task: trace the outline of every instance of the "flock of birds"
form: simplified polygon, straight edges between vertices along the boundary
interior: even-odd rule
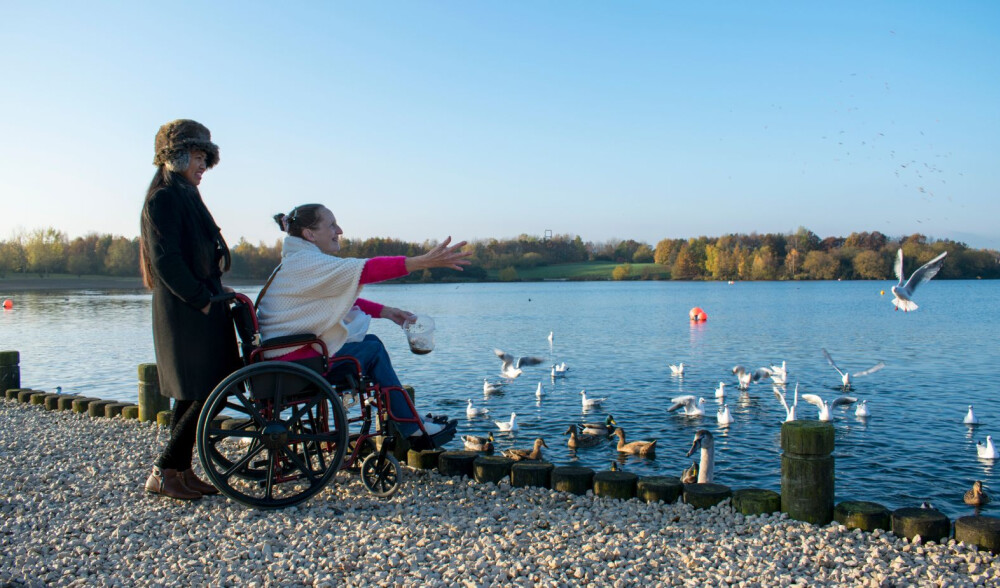
[[[856,379],[876,373],[887,366],[881,361],[864,370],[851,371],[840,368],[826,349],[821,349],[823,356],[839,375],[843,394],[828,400],[814,393],[800,393],[797,381],[790,396],[787,392],[789,370],[786,361],[752,370],[740,365],[733,366],[731,373],[736,377],[738,390],[744,395],[754,383],[769,382],[785,413],[785,422],[800,419],[799,399],[815,407],[819,421],[832,421],[835,409],[855,406],[854,415],[861,420],[872,416],[867,400],[848,395]],[[619,453],[654,458],[658,440],[628,440],[625,431],[609,413],[603,422],[571,423],[565,432],[568,448],[575,450],[599,447],[617,437],[615,448]],[[918,308],[911,298],[917,287],[931,279],[940,271],[946,253],[941,254],[919,268],[907,279],[903,279],[903,254],[900,248],[895,265],[895,272],[899,282],[891,288],[894,308],[908,312]],[[700,450],[700,459],[681,472],[681,480],[686,483],[708,483],[714,480],[715,448],[713,434],[706,429],[697,429],[687,457]],[[518,357],[498,349],[493,350],[501,362],[501,376],[508,382],[492,382],[484,377],[483,388],[485,397],[500,392],[506,384],[522,375],[525,367],[536,366],[546,362],[545,358],[534,356]],[[671,398],[668,412],[680,411],[686,417],[706,417],[706,399],[690,394]],[[550,448],[542,438],[536,438],[531,448],[515,448],[504,450],[503,455],[515,460],[537,460],[542,458],[542,448]],[[716,422],[723,428],[736,421],[725,402],[727,384],[720,381],[713,394],[721,404],[716,413]],[[492,431],[485,436],[465,435],[462,439],[466,449],[493,454],[495,438]],[[965,496],[966,503],[980,505],[990,501],[979,480]],[[589,396],[584,388],[580,393],[583,412],[600,409],[609,398]],[[991,436],[987,436],[985,444],[977,443],[978,457],[985,459],[996,459],[1000,457]],[[511,412],[509,419],[493,421],[499,432],[516,433],[519,429],[516,412]],[[471,419],[489,416],[489,409],[477,406],[469,398],[466,415]],[[551,365],[550,374],[553,380],[566,377],[569,367],[563,362]],[[681,378],[685,375],[685,363],[669,365],[671,376]],[[975,426],[979,422],[970,404],[964,423]],[[546,394],[540,381],[534,394],[540,401]],[[551,350],[554,335],[550,333],[548,339]],[[611,469],[618,469],[615,461]]]

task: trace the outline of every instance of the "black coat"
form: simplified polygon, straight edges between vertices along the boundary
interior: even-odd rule
[[[161,189],[148,199],[144,209],[150,222],[144,236],[154,280],[152,303],[152,321],[155,351],[161,395],[181,400],[204,400],[221,380],[241,366],[232,322],[227,304],[212,302],[209,315],[200,312],[209,302],[210,296],[221,292],[221,276],[220,261],[227,252],[225,243],[212,217],[195,188],[182,184],[174,184]]]

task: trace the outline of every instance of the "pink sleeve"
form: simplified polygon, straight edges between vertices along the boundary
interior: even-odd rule
[[[378,303],[364,299],[359,298],[355,300],[355,305],[363,312],[374,318],[381,318],[381,313],[384,306]]]
[[[406,269],[404,256],[394,256],[392,257],[375,257],[366,260],[360,279],[360,284],[366,284],[380,282],[404,276],[409,273]]]

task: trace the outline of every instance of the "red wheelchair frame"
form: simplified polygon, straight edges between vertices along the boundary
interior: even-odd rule
[[[223,380],[206,400],[197,428],[198,455],[209,479],[225,496],[257,508],[278,508],[297,504],[318,493],[339,470],[359,467],[363,484],[374,495],[387,497],[398,491],[402,470],[391,451],[397,439],[393,423],[416,423],[422,435],[412,437],[415,448],[435,446],[408,393],[401,387],[381,387],[364,376],[359,360],[348,356],[330,357],[324,342],[312,334],[262,340],[253,304],[244,294],[232,293],[213,297],[213,302],[228,302],[238,337],[244,366]],[[264,353],[306,347],[316,350],[316,356],[289,361],[267,360]],[[406,403],[412,417],[404,417],[392,410],[392,394]],[[347,407],[359,406],[358,414],[349,416],[345,410],[345,399],[354,399]]]

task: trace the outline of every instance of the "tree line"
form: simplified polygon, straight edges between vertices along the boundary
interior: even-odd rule
[[[633,275],[632,264],[658,264],[672,280],[774,280],[891,279],[896,252],[902,246],[908,272],[945,250],[949,255],[939,277],[947,279],[1000,278],[1000,253],[994,250],[972,249],[957,241],[932,239],[920,234],[891,238],[877,231],[821,239],[803,226],[793,233],[740,234],[682,239],[663,239],[654,246],[639,241],[614,239],[602,242],[584,242],[579,236],[566,234],[541,237],[523,234],[516,238],[479,240],[469,244],[472,264],[461,274],[444,270],[432,270],[406,277],[406,281],[485,280],[494,275],[503,280],[516,280],[518,269],[584,262],[608,262],[617,263],[612,279],[634,279],[653,274]],[[95,233],[71,239],[53,227],[19,234],[0,243],[0,277],[16,273],[138,276],[139,239]],[[253,244],[242,238],[232,247],[232,277],[250,279],[265,279],[280,261],[281,241]],[[435,246],[434,242],[412,243],[390,238],[344,239],[340,255],[347,257],[371,257],[385,255],[417,256]]]

